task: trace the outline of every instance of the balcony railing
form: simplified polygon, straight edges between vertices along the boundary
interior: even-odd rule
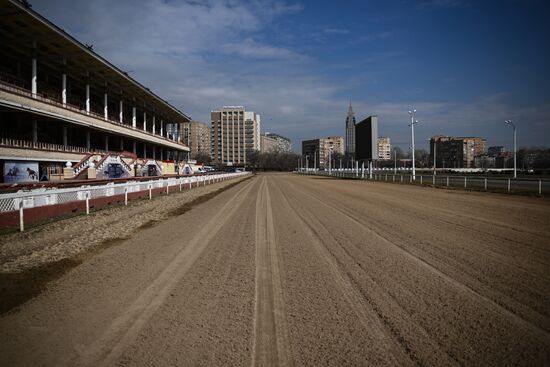
[[[0,146],[15,148],[35,149],[51,151],[59,152],[76,153],[93,153],[104,154],[108,152],[100,149],[91,149],[89,150],[85,147],[68,146],[60,144],[47,143],[43,142],[35,142],[26,140],[18,139],[4,138],[0,138]]]
[[[27,84],[20,83],[15,79],[0,73],[0,89],[7,91],[11,93],[30,98],[58,107],[63,108],[82,115],[96,118],[97,119],[108,122],[114,125],[135,131],[137,131],[147,135],[175,143],[179,143],[175,140],[170,139],[160,135],[141,129],[136,128],[130,125],[122,123],[117,120],[112,119],[110,115],[106,120],[104,115],[93,111],[87,111],[78,106],[68,103],[64,104],[55,98],[50,98],[51,95],[46,93],[38,93],[33,95],[31,91],[27,89]]]

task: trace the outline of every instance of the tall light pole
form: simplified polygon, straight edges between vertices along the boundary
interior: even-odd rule
[[[505,124],[511,125],[513,128],[514,147],[514,178],[517,178],[517,174],[516,155],[516,150],[517,152],[516,145],[516,127],[512,120],[505,120]]]
[[[395,147],[394,150],[394,175],[396,175],[397,171],[397,162],[396,164],[397,160],[396,157],[397,153],[397,149]]]
[[[314,172],[318,171],[317,170],[317,149],[315,149],[314,152]]]
[[[332,167],[332,154],[333,146],[332,143],[329,147],[329,176],[331,175]]]
[[[417,111],[416,109],[411,110],[413,111],[408,111],[408,112],[411,117],[411,122],[409,126],[411,127],[412,150],[412,179],[414,180],[416,179],[415,172],[415,148],[414,129],[414,125],[418,123],[417,119],[416,121],[415,119],[415,115]]]

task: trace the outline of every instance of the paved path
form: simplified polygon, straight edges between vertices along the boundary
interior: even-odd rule
[[[419,365],[449,366],[460,365],[548,365],[550,361],[550,203],[541,199],[466,192],[282,174],[265,174],[249,179],[183,214],[136,233],[133,237],[92,257],[51,284],[45,292],[0,319],[0,365],[11,366],[220,366]]]

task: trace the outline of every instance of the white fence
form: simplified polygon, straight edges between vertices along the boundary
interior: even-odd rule
[[[0,213],[4,212],[19,211],[20,223],[20,230],[24,231],[24,209],[40,207],[81,201],[85,201],[86,205],[86,214],[89,214],[90,207],[89,202],[92,199],[120,195],[124,195],[124,202],[126,206],[128,202],[128,194],[136,192],[148,192],[150,200],[151,199],[153,190],[160,188],[168,194],[172,191],[180,191],[209,184],[250,174],[250,172],[238,172],[234,173],[226,173],[198,176],[194,176],[174,178],[168,178],[146,181],[137,181],[122,183],[110,183],[103,185],[96,185],[92,186],[88,185],[75,188],[45,188],[13,193],[0,194]]]
[[[395,173],[391,172],[383,173],[377,172],[370,173],[366,170],[340,170],[334,169],[329,176],[329,171],[308,171],[303,173],[313,175],[319,175],[346,178],[362,179],[395,183],[422,185],[436,187],[449,187],[471,189],[485,191],[494,191],[512,193],[528,193],[541,196],[541,195],[550,193],[550,180],[538,179],[486,177],[481,176],[441,175],[423,175],[417,174],[414,180],[411,173]]]

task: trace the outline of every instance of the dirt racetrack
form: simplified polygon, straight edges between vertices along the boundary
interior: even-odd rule
[[[242,182],[179,216],[170,217],[91,257],[50,284],[45,292],[0,318],[0,366],[275,366],[387,366],[404,365],[459,366],[550,365],[550,203],[545,199],[434,189],[425,187],[280,174],[263,174]]]

